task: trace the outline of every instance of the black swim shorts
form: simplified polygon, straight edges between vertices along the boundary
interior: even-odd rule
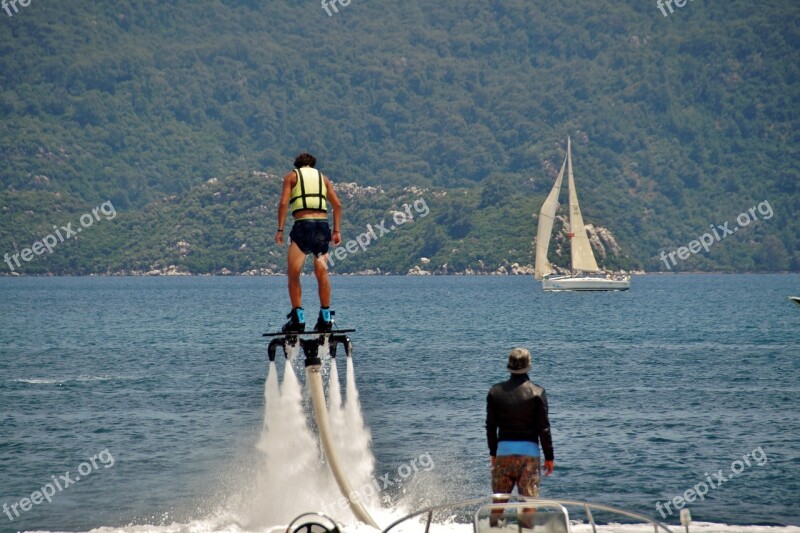
[[[327,253],[329,249],[329,244],[332,235],[327,219],[302,219],[294,222],[290,235],[291,242],[297,244],[301,251],[306,254],[312,253],[316,256],[323,255]]]

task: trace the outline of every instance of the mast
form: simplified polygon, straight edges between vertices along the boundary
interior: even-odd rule
[[[570,229],[569,233],[571,249],[571,267],[573,275],[576,271],[600,272],[595,258],[586,231],[579,205],[574,181],[571,158],[571,141],[568,136],[567,159],[569,197]]]
[[[557,178],[548,196],[543,204],[539,214],[536,242],[535,273],[534,274],[535,279],[540,280],[545,276],[553,272],[552,267],[547,257],[548,250],[555,218],[556,211],[558,207],[558,200],[564,172],[567,161],[566,157]]]

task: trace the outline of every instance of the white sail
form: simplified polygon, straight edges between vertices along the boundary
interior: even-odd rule
[[[570,224],[571,266],[573,271],[596,272],[600,272],[590,244],[581,213],[574,182],[571,159],[571,142],[568,137],[567,159],[568,177]]]
[[[543,276],[549,275],[553,272],[552,267],[547,258],[547,254],[556,212],[558,207],[558,198],[560,191],[564,172],[567,161],[565,158],[557,178],[547,198],[543,204],[539,214],[536,242],[535,271],[534,276],[536,280],[541,280]]]

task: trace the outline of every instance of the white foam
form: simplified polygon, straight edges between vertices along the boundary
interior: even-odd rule
[[[360,495],[368,506],[378,506],[377,491],[369,491],[367,487],[375,487],[374,472],[375,460],[371,448],[371,433],[364,423],[355,378],[355,373],[352,358],[346,357],[346,402],[344,408],[344,425],[346,433],[345,444],[341,450],[344,464],[348,466],[352,485],[355,490],[360,491]]]
[[[101,376],[81,375],[79,376],[60,379],[52,378],[20,378],[12,380],[13,382],[40,385],[63,384],[73,382],[83,382],[104,381],[120,379],[114,376],[100,375]]]
[[[270,525],[285,523],[308,509],[328,491],[327,477],[321,467],[318,445],[309,427],[303,407],[302,390],[292,364],[295,354],[291,354],[284,367],[283,379],[278,389],[276,364],[271,362],[265,388],[265,413],[262,434],[257,446],[263,454],[263,462],[256,466],[257,481],[252,497],[243,512],[243,521],[246,526],[261,529]]]
[[[42,378],[39,379],[33,378],[29,379],[17,379],[11,380],[14,382],[30,384],[54,384],[63,383],[63,380]]]
[[[287,524],[253,529],[248,529],[240,524],[214,519],[209,520],[197,520],[184,524],[175,523],[165,526],[141,525],[130,525],[122,528],[104,527],[94,529],[89,533],[109,533],[113,532],[128,533],[209,533],[213,532],[226,533],[284,533]],[[744,526],[699,522],[690,525],[690,533],[800,533],[800,526]],[[612,524],[596,526],[599,533],[653,533],[653,526],[644,524]],[[469,533],[473,531],[471,523],[447,523],[431,524],[431,533]],[[343,533],[375,533],[375,529],[363,524],[353,524],[344,526]],[[424,533],[424,525],[417,521],[413,527],[408,526],[392,530],[393,533]],[[572,524],[571,529],[572,533],[592,533],[592,527],[587,524]],[[669,526],[674,533],[683,533],[683,526],[673,524]],[[379,520],[375,518],[383,528],[392,521]]]

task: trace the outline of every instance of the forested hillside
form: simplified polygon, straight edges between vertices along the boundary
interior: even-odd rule
[[[585,221],[611,230],[622,250],[601,261],[610,268],[658,270],[759,271],[800,270],[800,61],[800,4],[792,0],[691,2],[665,17],[654,2],[590,0],[563,2],[520,0],[397,2],[354,0],[329,16],[317,1],[200,0],[101,2],[77,0],[62,3],[36,1],[0,17],[0,254],[16,254],[107,201],[116,215],[95,215],[92,227],[14,268],[20,273],[98,273],[153,270],[171,265],[195,273],[283,268],[282,250],[272,245],[278,182],[299,151],[310,150],[335,182],[357,182],[345,216],[350,239],[406,203],[424,199],[431,213],[341,262],[341,273],[380,268],[382,272],[404,272],[415,266],[433,272],[493,271],[531,263],[537,212],[563,160],[567,136],[572,138],[577,183]],[[659,255],[685,245],[766,201],[773,210],[703,251],[669,266]],[[563,235],[553,241],[554,252],[563,248]]]

